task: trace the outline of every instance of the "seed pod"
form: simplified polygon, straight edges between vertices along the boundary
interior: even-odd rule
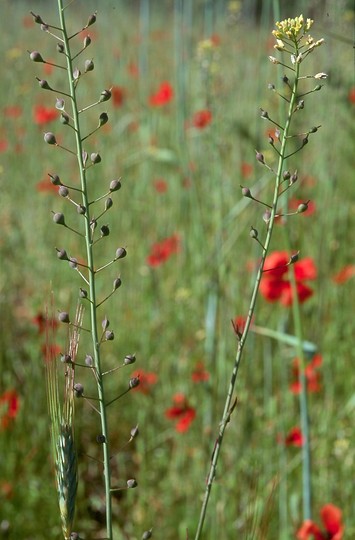
[[[115,279],[113,283],[113,291],[114,291],[120,287],[122,283],[121,278],[119,277]]]
[[[66,187],[62,185],[62,186],[59,187],[58,192],[61,197],[65,198],[69,195],[69,191]]]
[[[251,238],[256,239],[258,238],[258,232],[255,228],[251,227],[250,231],[249,235],[250,233]]]
[[[84,40],[83,44],[84,48],[87,48],[91,43],[91,39],[89,35],[85,37]]]
[[[41,55],[38,51],[31,51],[33,52],[28,51],[29,53],[30,59],[35,62],[43,63],[44,61],[43,57]]]
[[[300,203],[297,208],[297,213],[302,213],[306,211],[307,211],[308,207],[308,205],[310,201],[305,202],[307,203]]]
[[[104,237],[109,235],[110,234],[110,230],[108,226],[107,225],[103,225],[100,229],[101,237]]]
[[[253,199],[252,198],[254,197],[252,197],[250,189],[247,187],[245,187],[241,186],[242,190],[242,195],[245,197]]]
[[[51,183],[54,185],[62,185],[62,184],[58,175],[55,174],[55,175],[48,174],[50,178]]]
[[[100,114],[99,119],[99,127],[103,126],[104,125],[108,122],[108,114],[105,112],[104,112]]]
[[[123,363],[125,365],[129,365],[135,363],[136,359],[136,358],[135,354],[129,354],[125,356]]]
[[[75,397],[79,398],[83,396],[84,390],[84,388],[82,384],[80,383],[76,383],[74,386],[74,393]]]
[[[69,260],[67,253],[64,249],[57,249],[56,247],[57,255],[58,259],[63,260]]]
[[[88,27],[92,25],[96,22],[96,17],[97,13],[96,11],[91,15],[90,15],[87,22],[86,27]]]
[[[292,255],[291,255],[290,259],[289,264],[293,264],[297,262],[299,258],[299,252],[296,253]]]
[[[80,287],[79,294],[80,298],[85,299],[88,297],[88,293],[85,289],[81,288]]]
[[[80,204],[77,206],[77,210],[78,214],[84,215],[86,212],[86,207]]]
[[[96,164],[101,162],[101,157],[99,153],[91,153],[90,157],[92,164]]]
[[[132,439],[133,439],[138,436],[139,432],[138,427],[138,425],[136,426],[135,427],[131,429],[130,434]]]
[[[109,188],[111,192],[113,192],[119,190],[121,187],[121,181],[119,179],[111,181]]]
[[[264,220],[266,224],[268,224],[271,218],[271,212],[268,210],[266,210],[263,215],[263,220]]]
[[[297,170],[291,175],[290,179],[290,183],[291,185],[295,183],[297,181],[298,177]]]
[[[65,107],[65,103],[64,99],[60,98],[56,98],[56,101],[55,108],[62,111]]]
[[[63,54],[65,51],[64,45],[63,44],[58,42],[56,46],[57,52],[61,54]]]
[[[59,312],[58,316],[58,320],[63,323],[67,324],[71,323],[70,322],[69,314],[66,312]]]
[[[284,171],[283,174],[283,178],[284,180],[288,180],[290,177],[291,176],[289,171],[287,170],[288,171]]]
[[[115,259],[117,260],[123,258],[127,255],[126,249],[122,247],[121,247],[116,250],[116,254]]]
[[[65,221],[64,214],[60,213],[54,213],[53,217],[53,221],[57,224],[61,225],[65,225]]]
[[[260,109],[261,113],[261,118],[265,119],[269,119],[269,117],[268,112],[264,110],[262,108]]]
[[[73,72],[73,78],[74,80],[78,80],[79,79],[81,75],[81,71],[77,68],[75,68]]]
[[[142,539],[140,540],[150,540],[148,539],[152,538],[152,529],[145,531],[142,536]]]
[[[257,151],[256,152],[256,158],[260,163],[265,164],[264,158],[263,154]]]
[[[101,434],[97,436],[96,439],[99,444],[104,444],[106,441],[106,437],[102,434]]]
[[[112,94],[110,90],[105,89],[105,90],[102,91],[100,95],[99,102],[104,102],[110,99]]]
[[[37,15],[31,11],[32,12],[30,12],[33,17],[35,23],[38,24],[44,24],[43,20],[42,19],[39,15]]]
[[[85,167],[88,157],[88,153],[84,150],[82,153],[82,158],[84,167]]]
[[[114,340],[114,332],[112,331],[106,331],[105,333],[105,337],[106,341],[110,341]]]
[[[137,487],[138,484],[136,480],[134,479],[131,479],[127,480],[127,486],[129,489]]]
[[[93,358],[92,356],[87,354],[85,358],[85,363],[88,367],[92,367],[94,363]]]
[[[52,90],[50,86],[46,80],[40,79],[36,77],[37,80],[39,85],[42,89],[51,90]]]
[[[60,122],[64,125],[68,125],[70,121],[70,118],[68,114],[64,112],[62,112],[60,118]]]
[[[105,202],[105,209],[106,211],[112,207],[113,206],[113,202],[112,198],[108,197]]]
[[[71,364],[72,362],[72,357],[68,354],[63,354],[60,359],[62,363]]]
[[[138,376],[136,377],[132,377],[129,381],[129,389],[132,389],[138,387],[140,383],[140,380]]]
[[[44,136],[44,140],[47,144],[52,145],[56,145],[57,143],[55,136],[52,132],[45,132]]]
[[[69,266],[73,269],[77,269],[78,263],[77,259],[73,257],[70,257],[69,260]]]
[[[102,326],[103,330],[106,330],[109,326],[110,323],[109,320],[105,317],[102,322]]]
[[[84,64],[84,69],[85,73],[89,72],[94,70],[94,64],[93,60],[86,60]]]

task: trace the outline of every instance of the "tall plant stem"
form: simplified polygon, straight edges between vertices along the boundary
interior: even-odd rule
[[[105,484],[106,512],[106,518],[107,540],[113,540],[112,525],[111,475],[110,466],[109,441],[104,391],[102,372],[100,358],[100,347],[97,326],[96,299],[96,292],[93,247],[93,242],[91,237],[90,222],[91,220],[90,215],[85,164],[83,160],[83,151],[76,92],[74,83],[72,59],[67,31],[63,4],[62,0],[58,0],[58,8],[67,64],[68,80],[72,105],[72,115],[75,131],[76,152],[80,177],[82,193],[82,204],[87,209],[84,217],[85,223],[85,238],[87,258],[89,290],[90,298],[90,309],[91,331],[93,346],[95,371],[96,371],[97,386],[100,408],[101,430],[103,437],[104,480]]]
[[[299,73],[299,65],[297,62],[294,69],[295,73],[295,78],[292,90],[285,126],[283,132],[275,182],[271,213],[261,258],[254,285],[249,306],[248,314],[244,330],[239,339],[237,353],[234,363],[224,407],[222,418],[219,425],[219,430],[214,449],[209,470],[204,498],[203,499],[195,540],[200,540],[205,520],[211,491],[216,472],[217,466],[226,428],[234,408],[233,395],[239,368],[250,327],[257,300],[260,283],[262,276],[266,259],[271,241],[277,208],[284,164],[287,155],[286,151],[287,139],[289,132],[292,118],[295,107]]]

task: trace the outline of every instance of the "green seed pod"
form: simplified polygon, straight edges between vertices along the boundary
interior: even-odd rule
[[[50,86],[46,80],[40,79],[36,77],[37,80],[39,85],[42,89],[51,90],[52,90]]]
[[[106,211],[112,207],[113,206],[113,202],[112,197],[111,199],[110,197],[106,199],[105,204],[105,209]]]
[[[73,269],[77,269],[78,265],[78,262],[76,258],[72,257],[70,257],[69,260],[69,266]]]
[[[130,434],[132,439],[136,438],[138,436],[139,432],[138,425],[136,426],[135,427],[131,429]]]
[[[58,175],[54,174],[56,175],[50,175],[52,174],[48,173],[49,176],[52,184],[55,185],[62,185],[62,184]]]
[[[263,164],[265,163],[263,154],[257,151],[256,152],[256,158],[259,162]]]
[[[114,340],[114,332],[112,331],[106,331],[105,333],[105,337],[106,341],[110,341]]]
[[[242,189],[242,195],[245,197],[253,199],[252,198],[254,197],[252,197],[250,189],[247,187],[240,186]]]
[[[37,15],[31,11],[32,12],[30,12],[33,17],[35,23],[38,24],[44,24],[43,20],[42,19],[39,15]]]
[[[88,293],[85,289],[81,288],[80,287],[79,294],[80,298],[85,299],[88,297]]]
[[[142,539],[140,540],[150,540],[148,539],[152,538],[152,529],[145,531],[142,536]]]
[[[308,205],[310,201],[305,202],[307,203],[300,203],[297,208],[297,213],[302,213],[304,212],[308,209]]]
[[[122,283],[121,278],[119,277],[115,279],[113,283],[113,291],[114,291],[120,287]]]
[[[87,354],[85,358],[85,363],[88,367],[92,367],[94,364],[93,358],[92,356]]]
[[[138,387],[140,383],[140,380],[138,376],[136,377],[132,377],[129,381],[129,389],[132,389]]]
[[[110,234],[110,230],[108,226],[107,225],[103,225],[100,229],[101,237],[105,237],[109,235]]]
[[[84,48],[84,49],[88,47],[91,43],[91,39],[89,35],[85,37],[84,40],[83,44]]]
[[[108,114],[105,112],[104,112],[100,114],[99,119],[99,127],[103,126],[104,125],[108,122]]]
[[[68,125],[70,121],[70,118],[68,114],[64,112],[62,112],[60,118],[60,122],[64,125]]]
[[[91,15],[90,15],[87,22],[86,27],[88,27],[92,25],[96,22],[96,17],[97,13],[96,11]]]
[[[90,157],[92,164],[97,164],[101,162],[101,157],[99,153],[91,153]]]
[[[78,214],[83,215],[86,213],[86,207],[80,204],[77,206],[77,210]]]
[[[65,51],[64,45],[63,44],[58,42],[56,46],[57,52],[61,54],[63,54]]]
[[[68,354],[62,354],[60,359],[62,363],[71,364],[72,362],[72,357]]]
[[[105,317],[102,322],[102,327],[104,331],[109,327],[110,321]]]
[[[258,232],[255,228],[251,227],[250,231],[249,235],[250,233],[251,238],[256,239],[258,238]]]

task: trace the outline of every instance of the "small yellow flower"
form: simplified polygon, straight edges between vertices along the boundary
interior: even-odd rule
[[[279,40],[286,39],[294,41],[301,39],[313,24],[313,20],[307,19],[305,23],[302,13],[299,17],[291,18],[286,19],[280,22],[276,22],[276,26],[278,30],[273,30],[273,35]]]

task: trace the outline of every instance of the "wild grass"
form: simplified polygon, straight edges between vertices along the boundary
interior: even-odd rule
[[[126,354],[137,352],[137,368],[157,374],[157,382],[145,393],[130,393],[109,414],[113,447],[123,449],[112,457],[114,483],[136,476],[138,490],[118,492],[114,501],[115,535],[132,540],[141,538],[142,531],[153,527],[154,538],[186,538],[186,530],[195,531],[207,471],[236,345],[230,320],[246,312],[249,291],[254,278],[250,265],[258,256],[257,244],[248,237],[251,224],[263,225],[260,213],[240,194],[240,183],[262,197],[270,180],[255,160],[255,148],[268,152],[267,127],[259,118],[259,107],[276,112],[278,107],[266,85],[275,81],[275,72],[266,57],[273,52],[269,40],[272,22],[259,27],[242,21],[229,26],[222,15],[213,25],[222,40],[207,86],[196,46],[205,36],[202,14],[194,7],[191,23],[180,46],[173,37],[179,22],[168,9],[164,19],[154,2],[147,35],[141,40],[138,12],[110,2],[91,7],[99,10],[92,53],[95,63],[95,85],[86,85],[82,95],[90,102],[99,88],[119,84],[127,92],[122,107],[107,106],[111,122],[106,135],[98,138],[98,145],[106,157],[95,177],[98,193],[102,193],[101,179],[121,175],[123,186],[109,225],[130,254],[121,270],[122,284],[109,319],[118,336],[105,358],[107,369],[116,367]],[[15,120],[2,115],[0,138],[9,145],[0,155],[1,211],[0,271],[2,323],[0,347],[1,389],[15,388],[20,396],[20,410],[10,429],[0,431],[1,487],[0,531],[4,538],[31,539],[61,537],[49,449],[42,347],[44,341],[32,319],[44,309],[52,287],[61,306],[76,305],[71,276],[57,260],[58,231],[51,221],[51,212],[64,208],[57,194],[38,191],[36,184],[62,167],[62,155],[41,144],[44,128],[33,123],[32,108],[38,101],[53,107],[53,95],[39,94],[26,50],[45,50],[45,35],[22,24],[30,9],[47,18],[55,16],[48,3],[6,3],[7,20],[1,22],[4,60],[1,68],[2,108],[19,104],[23,113]],[[350,33],[342,10],[329,6],[329,16],[317,19],[317,37],[326,37],[327,47],[317,53],[317,65],[330,75],[326,90],[310,98],[308,114],[323,126],[296,163],[301,175],[295,197],[316,202],[316,212],[312,216],[300,215],[290,228],[291,239],[303,256],[312,256],[319,270],[312,297],[303,307],[304,338],[316,344],[323,359],[320,391],[309,395],[312,433],[313,517],[317,522],[320,507],[330,501],[342,509],[347,539],[355,534],[352,475],[354,468],[353,304],[354,296],[351,280],[337,285],[331,278],[346,265],[353,264],[354,187],[353,178],[354,105],[347,98],[353,83],[353,51],[350,44],[329,36],[323,30],[342,36]],[[205,538],[293,538],[302,519],[300,450],[277,443],[298,421],[298,400],[289,390],[295,349],[276,340],[253,333],[237,387],[238,401],[235,418],[230,421],[212,495]],[[76,528],[86,539],[103,537],[102,469],[88,455],[98,458],[95,413],[80,401],[76,408],[81,483],[78,487]],[[282,332],[293,333],[288,308],[259,299],[255,324]],[[177,392],[184,393],[197,415],[186,434],[177,433],[165,414]],[[176,233],[181,237],[181,250],[158,268],[150,268],[146,259],[153,244]],[[147,99],[165,79],[184,91],[183,109],[177,98],[162,108],[151,109]],[[203,130],[185,129],[185,120],[208,106],[213,111],[212,123]],[[206,382],[194,383],[190,376],[200,360],[210,375]],[[114,395],[125,388],[130,372],[112,379],[108,391]],[[87,3],[77,3],[74,16],[84,24],[89,11]],[[285,249],[281,224],[272,243],[275,250]],[[71,253],[77,251],[77,241],[69,234],[62,243]],[[124,446],[137,422],[141,433],[132,445]],[[159,194],[153,181],[164,178],[168,191]],[[144,76],[132,77],[132,63],[146,70]],[[68,335],[58,330],[58,343],[64,350]],[[82,351],[90,346],[83,332]],[[179,46],[184,65],[177,63]],[[252,166],[246,178],[244,164]],[[89,378],[84,389],[91,391]]]

